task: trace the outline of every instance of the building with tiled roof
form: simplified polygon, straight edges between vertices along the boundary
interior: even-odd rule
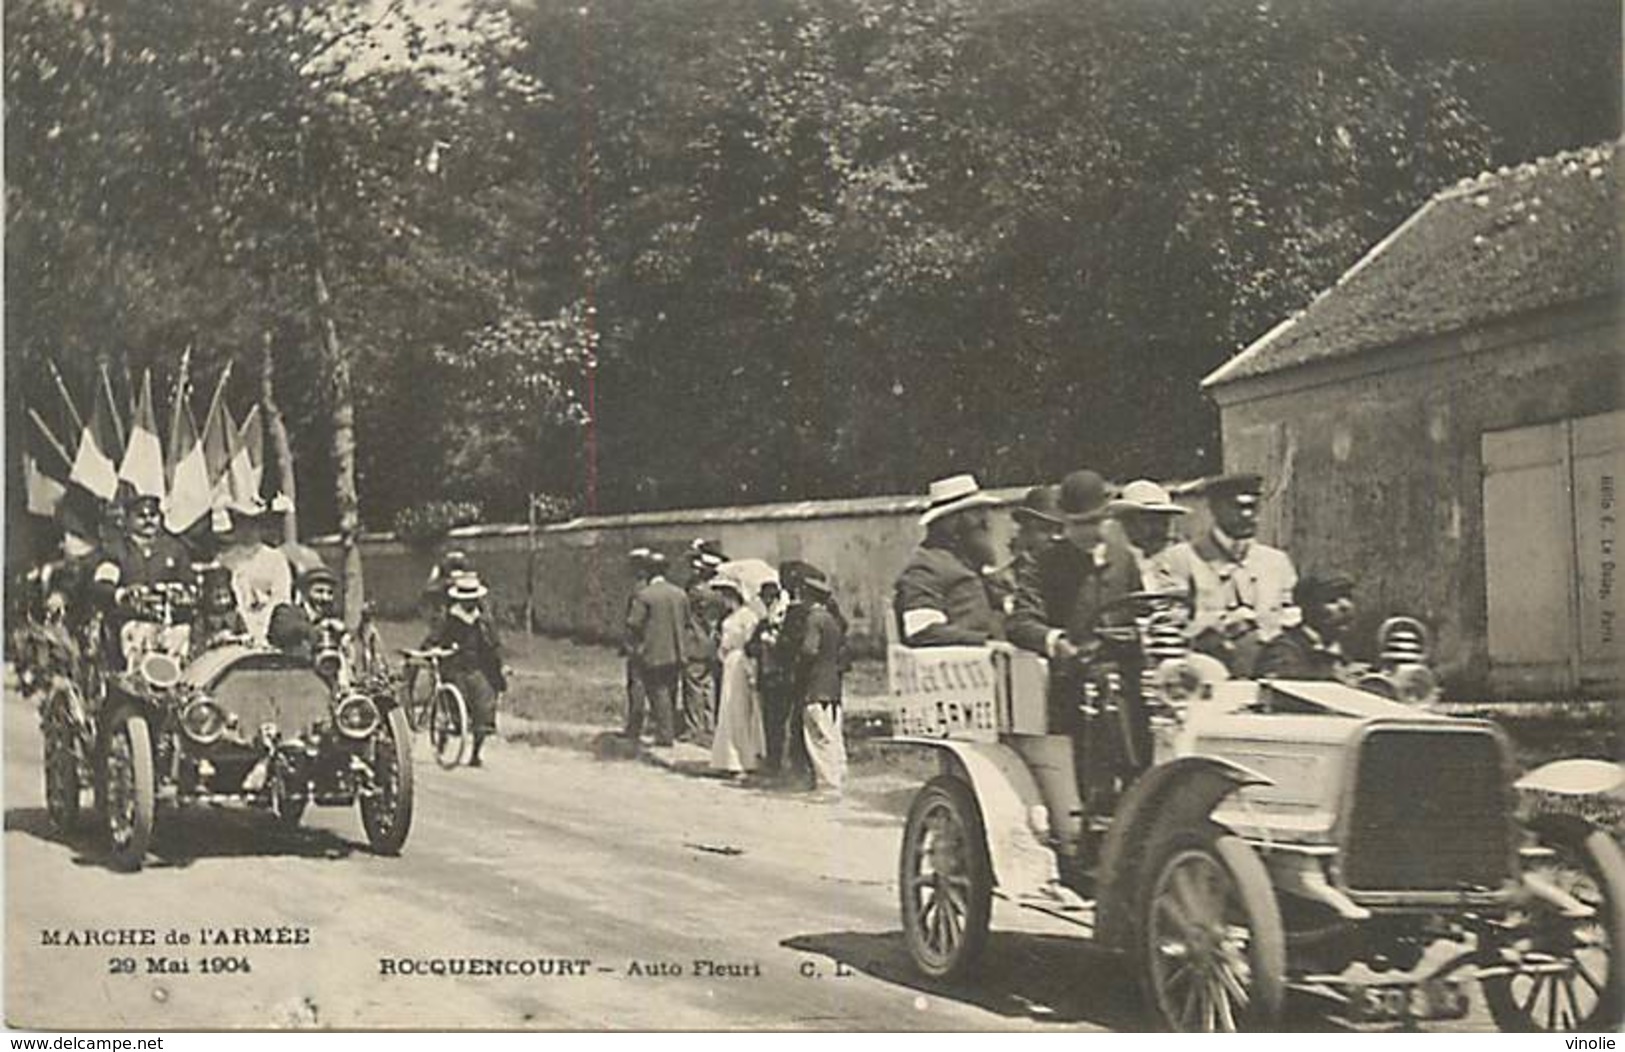
[[[1625,621],[1613,575],[1616,534],[1613,488],[1625,472],[1625,415],[1622,411],[1622,250],[1621,143],[1607,143],[1468,179],[1438,193],[1311,302],[1210,374],[1202,384],[1220,408],[1226,469],[1262,471],[1272,482],[1265,531],[1292,551],[1301,569],[1338,569],[1356,574],[1368,620],[1403,611],[1424,617],[1436,631],[1436,660],[1457,696],[1569,696],[1617,692]]]

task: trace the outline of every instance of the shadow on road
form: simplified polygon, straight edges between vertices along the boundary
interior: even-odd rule
[[[1133,971],[1123,957],[1107,953],[1074,936],[992,931],[979,968],[971,979],[956,983],[938,982],[922,975],[912,963],[901,931],[882,932],[841,932],[796,936],[780,942],[786,948],[825,956],[842,966],[880,980],[937,997],[956,1001],[1004,1016],[1058,1024],[1090,1024],[1118,1032],[1144,1032],[1152,1021]],[[1348,1029],[1327,1016],[1310,999],[1291,996],[1278,1032],[1335,1032]]]
[[[259,812],[221,808],[160,811],[157,832],[146,868],[185,868],[202,859],[242,857],[277,857],[323,859],[342,859],[357,851],[359,845],[323,828],[281,829],[271,816]],[[70,848],[78,865],[106,866],[106,861],[93,815],[86,815],[84,827],[69,834],[55,829],[44,807],[17,807],[5,810],[4,827],[7,832],[17,832]]]
[[[1069,1024],[1087,1023],[1117,1030],[1143,1030],[1145,1019],[1138,991],[1118,958],[1099,952],[1075,937],[1015,932],[992,932],[978,974],[968,982],[944,983],[922,976],[911,962],[901,931],[885,932],[839,932],[798,936],[782,941],[784,947],[827,957],[841,965],[883,981],[935,996],[968,1004],[1008,1017]]]

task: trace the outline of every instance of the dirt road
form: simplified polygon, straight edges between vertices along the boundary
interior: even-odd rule
[[[42,805],[38,736],[31,709],[9,690],[4,707],[8,1023],[43,1028],[379,1027],[1008,1029],[1041,1026],[1133,1026],[1133,999],[1110,961],[1054,934],[995,934],[987,971],[994,978],[972,989],[933,989],[910,975],[896,922],[894,868],[898,820],[855,801],[835,806],[749,790],[632,762],[602,762],[569,750],[497,746],[486,769],[446,772],[420,761],[416,820],[404,855],[394,860],[368,854],[354,810],[311,810],[303,832],[280,834],[265,816],[219,809],[188,813],[170,821],[145,872],[110,873],[90,841],[64,841],[51,834]],[[442,976],[400,973],[457,966],[466,957],[553,975]],[[204,945],[201,940],[233,939],[295,939],[286,945]],[[117,937],[155,940],[151,946],[71,945]],[[155,963],[185,962],[188,973],[154,971]]]

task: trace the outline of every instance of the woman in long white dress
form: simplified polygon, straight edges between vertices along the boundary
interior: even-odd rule
[[[737,777],[756,771],[765,757],[766,745],[753,665],[745,650],[761,617],[746,600],[744,585],[734,579],[720,576],[709,584],[723,599],[729,609],[721,624],[718,652],[721,663],[721,687],[716,728],[712,744],[711,767]]]

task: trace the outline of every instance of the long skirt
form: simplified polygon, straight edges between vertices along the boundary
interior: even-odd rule
[[[478,738],[487,736],[496,732],[497,693],[485,673],[473,670],[457,670],[449,673],[449,678],[462,694],[469,711],[472,731]]]
[[[715,769],[734,773],[756,771],[767,753],[759,694],[750,681],[749,660],[743,652],[736,651],[727,655],[722,666],[721,689],[716,731],[712,743],[711,766]]]

